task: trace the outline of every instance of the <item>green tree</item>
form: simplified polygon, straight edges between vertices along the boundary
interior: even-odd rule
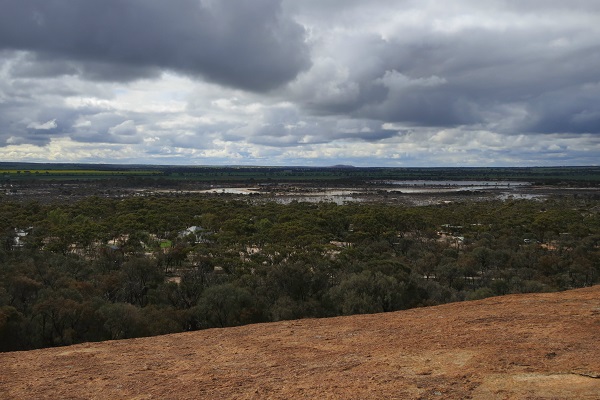
[[[98,312],[103,322],[103,328],[108,339],[123,339],[144,336],[147,332],[144,319],[139,308],[127,303],[108,303],[99,308]]]
[[[398,282],[395,278],[383,274],[379,272],[364,271],[358,274],[352,274],[343,279],[340,284],[330,289],[330,294],[333,304],[337,305],[339,314],[347,315],[366,313],[387,312],[402,309],[405,305],[403,300],[404,294],[406,288],[404,282]]]
[[[9,306],[0,306],[0,352],[19,350],[22,348],[22,322],[24,318],[23,314],[19,312],[16,308]]]
[[[142,258],[135,258],[124,262],[121,275],[121,289],[123,293],[125,301],[134,305],[145,306],[148,301],[148,291],[151,289],[156,289],[158,285],[163,282],[164,276],[161,270],[153,260]]]
[[[241,325],[247,323],[254,322],[256,315],[256,311],[253,306],[253,301],[252,297],[248,291],[229,283],[213,286],[205,290],[196,309],[196,314],[201,326],[206,327],[221,327]]]

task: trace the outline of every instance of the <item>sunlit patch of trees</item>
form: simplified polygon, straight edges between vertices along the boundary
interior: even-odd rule
[[[113,199],[91,197],[73,204],[56,205],[0,203],[0,350],[6,351],[64,345],[87,341],[118,339],[279,320],[383,312],[512,293],[554,291],[593,285],[600,280],[600,202],[591,200],[501,201],[456,203],[423,207],[405,207],[377,204],[294,203],[287,205],[186,196]]]

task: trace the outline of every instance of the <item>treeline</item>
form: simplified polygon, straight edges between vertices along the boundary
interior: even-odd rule
[[[126,180],[131,184],[152,184],[157,181],[176,185],[180,182],[241,183],[303,182],[312,184],[320,182],[347,184],[389,180],[465,180],[480,181],[492,180],[523,181],[539,184],[558,185],[597,186],[600,181],[600,166],[528,167],[471,167],[436,168],[426,167],[398,168],[390,167],[354,167],[341,165],[329,167],[274,166],[268,167],[238,166],[187,166],[79,164],[12,163],[0,162],[0,183],[18,183],[36,181],[60,183],[93,181],[117,182]]]
[[[0,203],[0,351],[12,351],[100,340],[128,338],[210,328],[289,319],[384,312],[511,293],[553,291],[592,285],[600,280],[600,202],[571,200],[466,202],[424,207],[402,207],[377,204],[350,204],[341,206],[330,203],[254,204],[249,201],[231,201],[192,196],[113,199],[91,197],[73,204],[56,205]]]

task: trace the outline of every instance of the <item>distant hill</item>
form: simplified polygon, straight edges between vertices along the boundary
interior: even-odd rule
[[[337,165],[330,166],[330,168],[339,169],[353,169],[357,167],[350,165],[339,164]]]
[[[391,313],[320,319],[311,319],[201,331],[150,338],[83,344],[68,347],[0,354],[0,399],[266,399],[314,398],[349,399],[599,399],[600,385],[600,286],[590,288],[550,294],[513,295]]]

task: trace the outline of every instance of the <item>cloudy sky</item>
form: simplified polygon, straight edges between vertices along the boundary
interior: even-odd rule
[[[454,166],[600,165],[600,3],[596,0],[448,0],[106,0],[0,0],[0,161],[100,162],[115,163],[265,165]]]

